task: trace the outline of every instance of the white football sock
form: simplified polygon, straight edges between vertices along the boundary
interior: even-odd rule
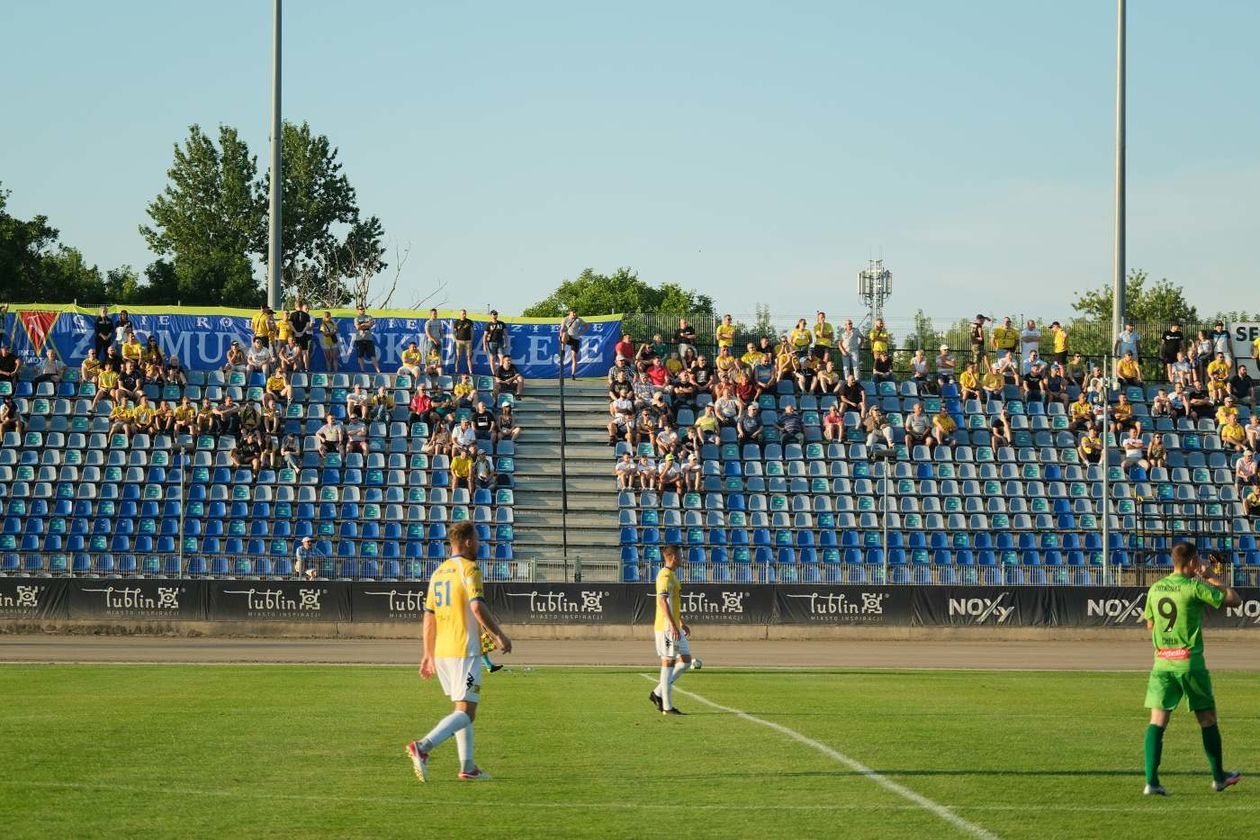
[[[660,681],[658,685],[657,692],[661,699],[662,709],[667,710],[672,709],[672,703],[670,698],[671,674],[671,666],[662,664],[660,674]]]
[[[420,742],[420,749],[426,753],[430,752],[436,747],[460,730],[469,725],[470,721],[466,713],[462,711],[454,711],[439,722]]]
[[[690,667],[690,663],[685,663],[680,660],[674,666],[669,679],[671,685],[679,679]]]
[[[476,767],[473,757],[474,741],[474,729],[471,722],[454,734],[462,772],[471,773]]]

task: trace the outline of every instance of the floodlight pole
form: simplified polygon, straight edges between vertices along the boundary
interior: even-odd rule
[[[1109,461],[1109,449],[1107,423],[1107,409],[1110,394],[1109,379],[1111,366],[1109,357],[1103,357],[1103,381],[1101,393],[1102,411],[1102,429],[1101,438],[1103,445],[1100,459],[1102,470],[1102,501],[1101,505],[1103,585],[1110,585],[1110,547],[1109,543],[1110,531],[1110,482],[1108,473]]]
[[[1117,0],[1116,90],[1115,137],[1115,209],[1112,343],[1113,349],[1123,328],[1126,315],[1126,146],[1125,107],[1126,87],[1126,0]]]
[[[280,311],[282,303],[281,277],[282,271],[282,233],[281,229],[282,213],[282,163],[281,146],[282,124],[281,97],[281,38],[282,0],[274,0],[273,11],[273,41],[270,193],[268,243],[268,304],[273,310]]]

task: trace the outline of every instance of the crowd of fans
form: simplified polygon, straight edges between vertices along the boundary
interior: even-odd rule
[[[962,413],[951,413],[945,400],[930,414],[922,402],[903,403],[905,414],[891,419],[863,383],[893,383],[895,393],[915,399],[946,394],[987,407],[990,401],[1007,402],[1015,392],[1023,403],[1060,404],[1076,437],[1081,463],[1100,464],[1105,444],[1121,448],[1123,469],[1167,466],[1164,433],[1147,429],[1135,414],[1126,389],[1146,387],[1142,371],[1158,369],[1164,378],[1148,406],[1151,418],[1213,420],[1225,449],[1238,454],[1237,489],[1256,501],[1247,503],[1249,511],[1260,512],[1260,490],[1254,453],[1260,448],[1260,416],[1255,413],[1254,383],[1246,359],[1235,359],[1223,322],[1191,339],[1173,322],[1159,338],[1155,355],[1147,357],[1143,337],[1128,323],[1113,346],[1115,365],[1109,375],[1071,348],[1068,330],[1057,320],[1042,328],[1030,319],[1019,329],[1008,316],[998,324],[980,314],[970,324],[966,353],[941,345],[932,357],[922,348],[909,353],[900,382],[892,361],[893,339],[882,319],[863,332],[848,319],[838,329],[819,311],[812,323],[801,318],[791,330],[777,337],[762,336],[738,352],[731,315],[723,317],[712,336],[715,358],[701,351],[696,329],[683,318],[669,341],[659,333],[640,343],[627,333],[615,347],[615,365],[608,371],[609,446],[625,441],[631,449],[616,462],[615,473],[621,489],[697,489],[701,477],[700,451],[705,444],[719,442],[722,428],[733,428],[738,443],[762,443],[766,428],[774,428],[781,443],[804,442],[803,415],[789,400],[772,424],[764,424],[759,399],[765,394],[832,396],[818,420],[823,441],[863,440],[869,448],[894,449],[894,419],[899,420],[910,457],[930,457],[935,446],[956,446]],[[994,410],[988,429],[994,447],[1014,444],[1010,410]],[[694,421],[681,427],[677,418],[685,408]],[[1239,422],[1241,405],[1250,409],[1246,423]],[[1250,358],[1260,359],[1259,339]]]

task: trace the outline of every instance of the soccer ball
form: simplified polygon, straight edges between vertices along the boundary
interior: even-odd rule
[[[693,658],[691,661],[690,670],[702,670],[702,661],[698,658]]]

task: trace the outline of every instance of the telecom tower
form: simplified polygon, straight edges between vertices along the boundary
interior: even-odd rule
[[[858,294],[868,310],[872,321],[883,317],[884,303],[891,293],[891,273],[884,265],[882,259],[870,259],[868,268],[858,273]]]

